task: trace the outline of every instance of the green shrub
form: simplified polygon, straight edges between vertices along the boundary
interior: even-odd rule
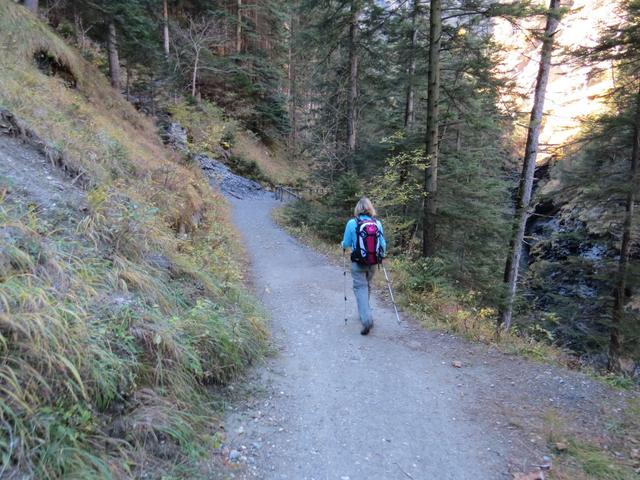
[[[231,155],[226,163],[232,170],[236,174],[256,181],[270,183],[269,179],[264,174],[258,165],[255,160],[250,160],[238,155]]]
[[[419,258],[411,260],[406,258],[400,263],[401,267],[405,269],[407,276],[406,288],[417,292],[428,291],[432,291],[447,284],[444,274],[445,269],[445,265],[442,259],[434,257],[432,258]]]

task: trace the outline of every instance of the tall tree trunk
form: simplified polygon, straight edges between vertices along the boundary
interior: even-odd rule
[[[125,89],[127,102],[128,101],[130,100],[130,89],[131,71],[127,62],[125,70],[126,72],[126,84]]]
[[[349,82],[349,91],[347,115],[347,146],[349,153],[355,152],[357,139],[357,113],[356,113],[358,94],[358,62],[357,45],[358,17],[360,9],[360,0],[352,0],[351,3],[349,35],[349,63],[350,67]]]
[[[151,97],[150,96],[151,104],[151,113],[152,117],[155,117],[156,113],[156,104],[155,95],[156,93],[154,79],[152,75],[150,83]]]
[[[169,25],[168,4],[168,0],[163,0],[163,37],[164,51],[166,56],[168,57],[170,53],[170,48]]]
[[[621,359],[623,352],[623,331],[625,316],[624,309],[627,285],[627,275],[631,245],[631,238],[637,186],[639,181],[640,133],[640,91],[637,96],[634,126],[634,135],[630,168],[629,173],[629,190],[627,194],[622,236],[614,296],[614,303],[612,313],[612,323],[610,335],[608,366],[610,370],[618,372],[622,371]]]
[[[528,218],[533,185],[537,154],[547,86],[551,65],[551,61],[554,43],[554,36],[559,24],[559,12],[560,0],[550,0],[549,8],[541,51],[541,56],[534,96],[534,101],[529,123],[527,139],[514,219],[514,228],[510,244],[510,253],[506,262],[504,280],[507,286],[507,296],[506,301],[498,321],[504,329],[509,329],[512,321],[513,302],[515,297],[519,267],[521,256],[526,224]]]
[[[39,2],[38,0],[25,0],[24,2],[24,6],[31,11],[37,15],[38,14]]]
[[[73,8],[74,20],[74,32],[77,44],[81,51],[84,51],[85,45],[85,33],[82,27],[82,22],[80,14],[78,12],[75,3]]]
[[[196,49],[193,69],[192,76],[191,89],[191,93],[192,97],[196,97],[196,91],[197,79],[199,64],[199,58],[200,50]]]
[[[297,89],[296,84],[295,69],[292,73],[291,89],[290,100],[290,111],[291,120],[290,146],[294,153],[297,147],[298,131],[298,123],[297,100]]]
[[[121,85],[120,78],[120,67],[117,43],[117,38],[115,25],[112,20],[108,25],[107,45],[108,49],[109,72],[111,80],[111,84],[114,88],[119,90]]]
[[[407,69],[408,79],[404,124],[406,128],[411,129],[415,123],[415,81],[416,59],[417,35],[418,33],[416,24],[419,6],[419,0],[413,0],[413,5],[411,15],[411,29],[409,33],[410,39],[410,43],[408,67]]]
[[[260,49],[264,48],[262,45],[262,39],[264,38],[264,34],[260,31],[260,17],[258,9],[254,7],[254,11],[253,9],[254,14],[255,36],[255,48]]]
[[[289,144],[290,148],[293,154],[295,154],[297,139],[297,101],[296,68],[293,42],[297,29],[296,21],[297,17],[297,2],[292,2],[290,17],[290,31],[289,38],[288,61],[288,79],[289,83],[288,87],[289,101],[290,129]]]
[[[237,0],[237,7],[236,30],[236,53],[240,53],[242,48],[242,0]]]
[[[435,253],[437,205],[436,201],[437,189],[438,155],[439,106],[440,74],[440,59],[442,24],[442,9],[441,0],[431,0],[430,7],[429,59],[427,113],[426,152],[426,165],[424,183],[425,205],[423,209],[423,241],[422,250],[423,256],[431,256]]]

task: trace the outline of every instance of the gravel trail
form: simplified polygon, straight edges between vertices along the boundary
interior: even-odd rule
[[[266,390],[246,408],[231,415],[227,423],[231,441],[248,464],[237,474],[247,478],[280,479],[376,480],[409,479],[459,480],[512,478],[507,469],[510,443],[478,415],[479,409],[469,408],[477,402],[462,370],[453,368],[445,343],[432,341],[439,336],[404,322],[397,326],[392,307],[372,297],[375,327],[369,336],[361,336],[348,274],[348,324],[344,324],[343,271],[325,257],[302,245],[273,224],[270,213],[275,203],[269,199],[232,200],[235,221],[249,249],[253,285],[271,316],[274,340],[280,351],[258,375],[257,387]],[[430,342],[438,347],[431,351]]]

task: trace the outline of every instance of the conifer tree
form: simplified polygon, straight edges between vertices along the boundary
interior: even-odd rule
[[[596,47],[576,49],[577,57],[595,66],[612,63],[615,70],[616,85],[605,95],[610,110],[594,119],[583,134],[583,139],[587,144],[585,151],[575,164],[572,178],[567,182],[569,187],[578,187],[582,197],[590,204],[597,203],[605,208],[615,219],[615,229],[611,232],[617,240],[617,263],[612,270],[610,286],[612,293],[609,334],[608,367],[611,371],[621,372],[630,370],[627,365],[629,357],[638,357],[638,335],[640,331],[640,314],[627,306],[637,292],[640,281],[637,227],[639,220],[636,206],[640,192],[640,0],[624,0],[617,11],[618,20],[604,30]],[[601,157],[613,158],[611,164],[603,165]]]
[[[630,268],[632,239],[638,184],[640,180],[640,98],[640,82],[636,83],[637,90],[635,94],[635,104],[632,104],[632,126],[630,167],[627,175],[626,196],[624,204],[625,213],[622,228],[618,266],[614,291],[614,301],[612,313],[612,323],[610,336],[609,357],[608,365],[609,369],[618,372],[624,371],[623,362],[623,356],[626,349],[624,335],[628,314],[624,309],[630,295],[629,272]]]

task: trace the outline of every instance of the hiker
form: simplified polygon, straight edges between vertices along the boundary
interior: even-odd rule
[[[354,217],[347,222],[342,242],[343,256],[347,248],[351,248],[351,271],[353,282],[353,290],[356,298],[360,320],[363,326],[360,334],[367,335],[373,326],[373,320],[370,305],[371,281],[375,273],[376,265],[380,264],[386,253],[386,244],[383,234],[383,228],[381,222],[375,218],[376,212],[370,200],[366,197],[362,197],[357,203],[354,210]]]

